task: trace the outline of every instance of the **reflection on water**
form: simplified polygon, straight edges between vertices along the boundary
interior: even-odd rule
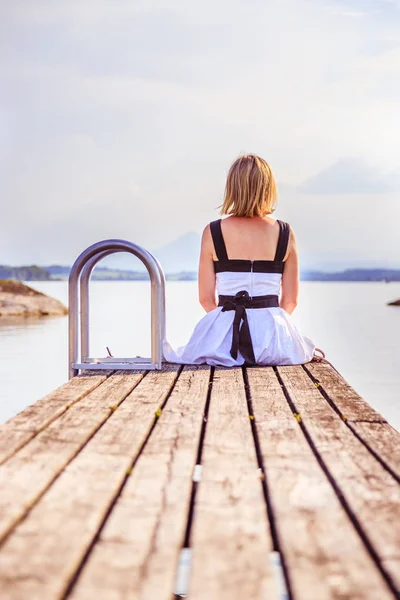
[[[386,302],[400,297],[400,283],[302,282],[300,302],[293,316],[294,322],[305,335],[311,337],[354,388],[395,426],[400,429],[400,355],[398,344],[400,333],[400,307],[386,306]],[[0,422],[5,420],[67,380],[67,316],[38,319],[0,319]],[[116,356],[150,356],[150,286],[148,282],[95,282],[91,284],[90,355],[105,356],[107,345]],[[205,314],[197,300],[197,282],[167,282],[167,335],[173,346],[185,343],[196,323]],[[67,282],[34,282],[33,287],[67,303]]]

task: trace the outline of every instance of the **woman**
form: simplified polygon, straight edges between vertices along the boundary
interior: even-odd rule
[[[307,363],[313,359],[316,348],[312,341],[301,334],[292,321],[291,315],[297,305],[299,282],[299,269],[295,233],[288,223],[273,219],[270,215],[275,209],[277,194],[275,179],[268,163],[260,157],[251,154],[239,157],[232,165],[228,174],[221,214],[230,216],[210,223],[203,231],[199,266],[199,301],[207,313],[197,324],[187,344],[174,350],[165,338],[163,346],[164,358],[169,362],[188,364],[202,364],[231,366],[248,365],[290,365]]]

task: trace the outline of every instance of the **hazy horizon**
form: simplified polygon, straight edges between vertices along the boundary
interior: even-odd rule
[[[206,224],[217,217],[229,165],[242,152],[255,152],[270,162],[278,183],[278,208],[273,216],[289,222],[296,231],[302,268],[335,270],[364,264],[396,269],[400,266],[399,206],[400,184],[400,119],[398,109],[400,97],[400,0],[286,0],[282,2],[223,0],[217,3],[171,0],[106,1],[16,0],[0,5],[0,29],[3,51],[0,56],[1,103],[0,108],[0,264],[72,264],[77,255],[90,244],[104,238],[126,238],[153,251],[167,246],[182,235],[200,234]]]
[[[201,239],[200,235],[194,232],[189,232],[180,236],[168,244],[159,248],[148,248],[158,259],[167,274],[177,273],[186,271],[189,272],[197,271]],[[400,270],[400,263],[395,261],[391,265],[388,260],[384,265],[381,261],[362,260],[351,262],[333,262],[322,263],[316,260],[317,265],[311,264],[306,264],[300,255],[300,272],[322,271],[327,273],[354,269],[365,269],[369,270],[378,269],[395,269]],[[134,271],[144,271],[145,267],[141,262],[132,255],[119,253],[100,262],[98,266],[107,268]],[[58,266],[71,267],[73,263],[67,264],[57,263],[51,261],[38,265],[44,268]],[[7,265],[17,267],[29,266],[31,265]]]

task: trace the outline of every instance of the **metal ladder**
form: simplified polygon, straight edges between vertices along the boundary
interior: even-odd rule
[[[162,344],[165,334],[165,278],[163,270],[157,259],[145,249],[129,241],[114,239],[109,239],[95,243],[82,252],[76,260],[71,270],[69,278],[69,354],[68,365],[70,378],[78,375],[81,370],[116,369],[143,369],[150,370],[161,369],[162,363]],[[128,252],[139,258],[146,267],[150,276],[151,290],[151,358],[117,358],[113,357],[97,358],[89,358],[89,282],[92,271],[98,262],[107,256],[120,252]]]

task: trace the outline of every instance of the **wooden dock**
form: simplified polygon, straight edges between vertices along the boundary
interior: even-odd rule
[[[0,600],[168,600],[185,596],[191,600],[370,600],[400,598],[400,435],[326,363],[310,363],[305,366],[234,369],[166,365],[162,371],[136,372],[97,372],[75,378],[0,427]]]

